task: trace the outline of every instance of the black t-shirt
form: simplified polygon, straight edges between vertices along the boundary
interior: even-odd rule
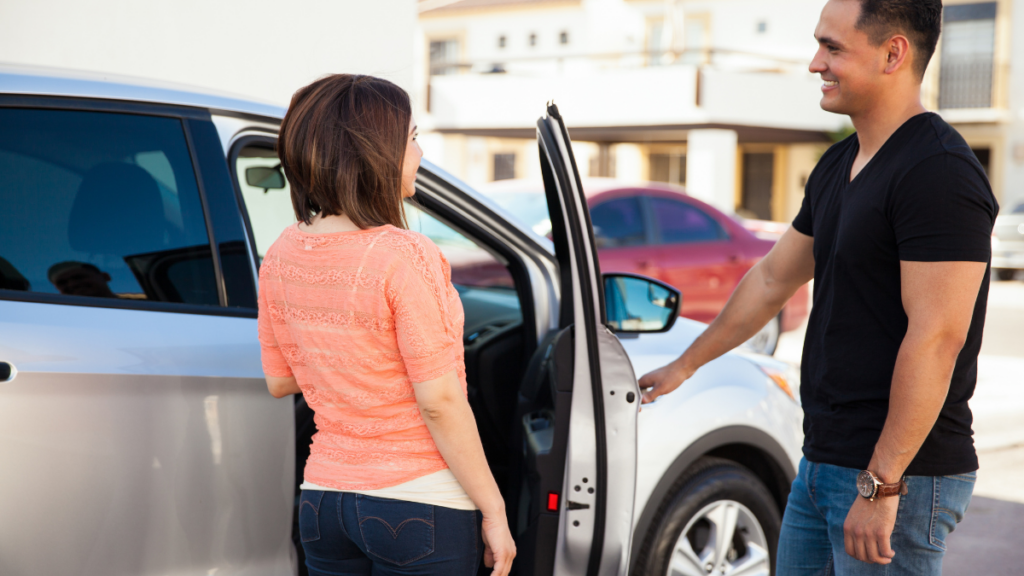
[[[894,133],[851,183],[849,177],[859,146],[856,134],[834,145],[822,157],[807,182],[803,206],[792,224],[797,231],[813,237],[815,265],[813,303],[803,351],[801,395],[804,410],[805,456],[809,461],[865,470],[886,420],[892,379],[897,356],[909,322],[901,298],[900,261],[990,261],[991,233],[998,208],[982,166],[959,134],[936,114],[924,113],[909,119]],[[979,468],[972,437],[972,416],[968,404],[977,380],[977,359],[981,344],[989,282],[988,273],[980,288],[966,342],[957,359],[946,401],[936,423],[906,473],[932,476],[965,473]]]

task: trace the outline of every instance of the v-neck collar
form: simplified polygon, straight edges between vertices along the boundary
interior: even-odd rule
[[[853,165],[859,152],[859,137],[854,133],[854,139],[852,155],[844,171],[844,179],[845,187],[851,186],[874,164],[876,159],[882,154],[898,134],[914,120],[926,116],[930,116],[936,113],[927,111],[915,115],[907,119],[888,137],[884,143],[853,178],[850,177]]]

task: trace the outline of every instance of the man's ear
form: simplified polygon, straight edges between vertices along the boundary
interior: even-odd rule
[[[885,42],[888,49],[886,64],[884,71],[887,74],[892,74],[905,67],[910,65],[910,43],[907,37],[903,35],[895,35]]]

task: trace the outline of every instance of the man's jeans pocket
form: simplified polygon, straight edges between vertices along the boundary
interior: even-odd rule
[[[319,513],[324,493],[323,491],[309,490],[303,490],[300,495],[299,512],[299,527],[301,540],[303,543],[316,541],[320,539],[319,522]]]
[[[432,505],[380,498],[357,494],[356,499],[357,517],[360,531],[367,553],[383,561],[401,566],[423,558],[434,552],[434,509]]]
[[[946,550],[946,537],[955,530],[956,526],[963,518],[970,502],[976,480],[976,472],[949,476],[936,476],[933,481],[934,485],[932,514],[929,538],[931,544],[944,551]]]

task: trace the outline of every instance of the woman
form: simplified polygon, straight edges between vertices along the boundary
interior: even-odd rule
[[[286,229],[266,253],[260,270],[259,331],[264,371],[271,394],[278,398],[301,392],[316,414],[317,431],[305,469],[299,508],[300,533],[310,574],[414,574],[456,576],[476,574],[482,547],[486,564],[499,576],[508,574],[515,551],[501,496],[487,464],[467,397],[462,341],[463,311],[444,256],[426,236],[406,230],[402,199],[412,196],[421,155],[407,93],[390,82],[368,76],[333,74],[296,92],[281,127],[278,152],[287,178],[298,223]]]

